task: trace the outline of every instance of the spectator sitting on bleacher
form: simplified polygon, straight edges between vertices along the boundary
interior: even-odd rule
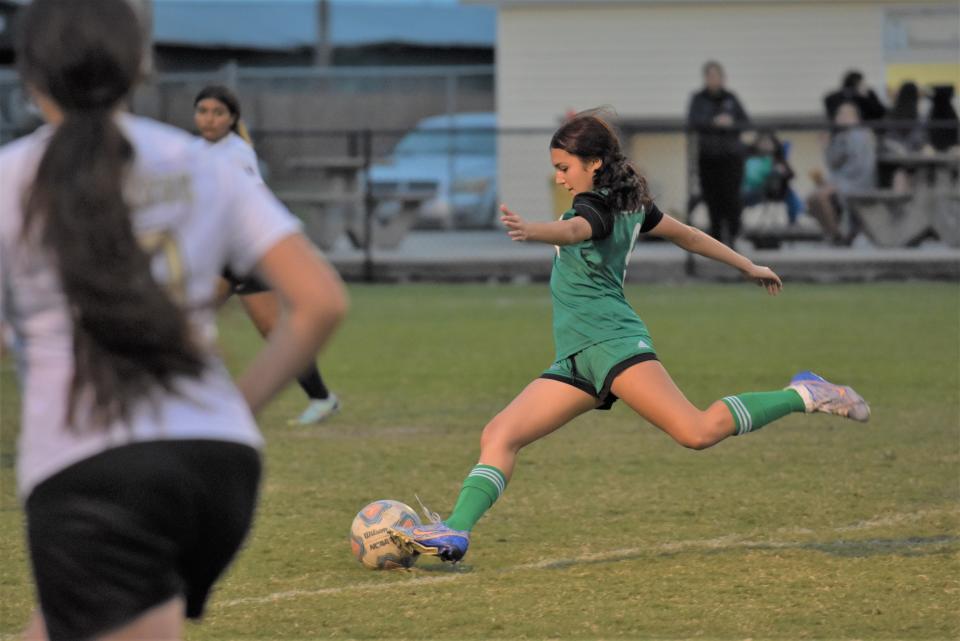
[[[845,200],[848,195],[874,189],[876,182],[876,148],[873,132],[862,124],[857,104],[851,101],[843,103],[837,109],[833,131],[823,135],[824,159],[830,176],[826,181],[817,170],[812,176],[817,188],[807,201],[808,211],[820,224],[828,240],[834,244],[849,245],[857,232],[856,221],[849,219],[847,223],[847,233],[841,232],[841,215],[846,208]]]
[[[921,152],[927,144],[927,131],[919,116],[919,108],[920,94],[918,86],[914,82],[906,81],[899,88],[892,108],[887,115],[888,126],[883,129],[880,152],[888,156]],[[879,167],[879,184],[883,187],[892,187],[895,192],[907,192],[911,190],[913,171],[887,163]]]
[[[744,206],[752,206],[765,202],[783,202],[786,206],[789,224],[794,224],[803,207],[802,201],[788,184],[795,175],[787,160],[787,148],[777,137],[773,131],[765,129],[758,131],[752,144],[748,147],[742,189]]]
[[[883,140],[883,147],[885,152],[897,153],[920,152],[927,143],[926,129],[919,116],[919,107],[920,95],[918,85],[911,81],[906,81],[900,87],[897,93],[893,107],[887,115],[887,119],[890,123],[885,129]]]
[[[929,114],[929,121],[950,123],[943,127],[931,127],[929,133],[929,139],[932,146],[936,151],[944,152],[960,144],[960,131],[958,127],[960,120],[952,103],[954,94],[954,87],[950,85],[933,86],[932,105]]]

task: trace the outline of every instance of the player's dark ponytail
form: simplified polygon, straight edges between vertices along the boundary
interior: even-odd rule
[[[575,115],[568,120],[556,131],[551,140],[550,147],[563,150],[586,161],[600,159],[601,165],[594,175],[594,191],[604,191],[609,207],[616,213],[637,211],[643,207],[649,207],[652,200],[645,177],[639,173],[622,152],[619,140],[614,130],[601,115],[602,110],[589,110]]]
[[[141,33],[136,16],[126,0],[34,0],[22,13],[18,34],[17,56],[23,81],[33,90],[52,100],[63,113],[63,121],[54,129],[25,202],[24,241],[41,246],[55,262],[72,317],[75,366],[67,418],[71,426],[78,401],[92,410],[92,426],[103,427],[114,421],[129,418],[136,402],[149,396],[158,385],[173,392],[176,376],[199,376],[205,366],[202,354],[192,341],[185,316],[153,277],[148,256],[137,242],[123,189],[135,152],[115,121],[115,112],[137,82],[142,54]]]

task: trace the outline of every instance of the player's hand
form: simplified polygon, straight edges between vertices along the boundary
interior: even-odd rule
[[[500,205],[501,217],[501,221],[508,230],[508,234],[513,241],[525,241],[529,239],[527,228],[527,224],[520,215],[509,210],[505,205]]]
[[[768,293],[775,296],[782,290],[783,286],[780,277],[772,270],[768,267],[753,265],[744,272],[747,278],[756,282],[758,286],[765,287]]]

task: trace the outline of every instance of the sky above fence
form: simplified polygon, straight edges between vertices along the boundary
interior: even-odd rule
[[[290,49],[311,46],[317,42],[319,26],[317,1],[311,0],[154,0],[153,12],[154,38],[158,44],[183,45],[206,47],[224,46],[259,49]],[[494,47],[496,34],[495,9],[482,6],[460,6],[453,0],[331,0],[329,7],[331,45],[353,46],[387,42],[423,45]]]

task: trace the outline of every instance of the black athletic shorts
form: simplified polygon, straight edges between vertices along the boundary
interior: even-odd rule
[[[270,287],[260,279],[254,276],[238,277],[229,268],[225,268],[221,275],[230,283],[231,293],[238,295],[250,295],[270,291]]]
[[[26,504],[28,546],[41,610],[50,641],[81,641],[97,637],[130,623],[146,611],[179,595],[185,599],[187,617],[200,618],[212,585],[232,560],[249,530],[254,511],[261,469],[260,454],[249,446],[223,441],[201,440],[174,440],[137,443],[114,448],[72,465],[39,484],[28,497]]]

